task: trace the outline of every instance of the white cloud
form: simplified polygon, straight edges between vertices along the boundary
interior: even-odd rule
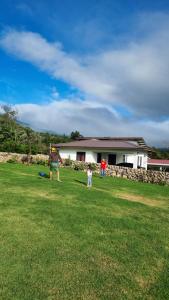
[[[169,15],[165,14],[151,14],[140,17],[137,28],[141,33],[137,39],[128,41],[128,44],[119,49],[111,47],[107,50],[95,55],[78,57],[65,52],[60,43],[50,43],[39,34],[31,32],[11,30],[3,33],[0,39],[0,47],[9,53],[25,61],[30,62],[56,79],[61,79],[70,85],[76,88],[85,95],[85,101],[62,99],[62,101],[52,101],[59,98],[57,91],[53,91],[53,95],[51,103],[43,106],[26,104],[18,106],[21,118],[32,125],[36,128],[42,128],[65,133],[78,129],[82,134],[95,135],[101,134],[106,135],[141,135],[145,137],[152,143],[163,142],[163,145],[168,138],[169,118],[169,107],[168,103],[169,95],[169,86],[168,82],[169,74]],[[129,120],[119,116],[112,107],[122,106],[131,112],[133,119]]]
[[[69,84],[78,88],[84,92],[91,94],[95,96],[103,98],[108,96],[111,97],[113,91],[113,87],[108,84],[101,79],[89,66],[84,64],[86,62],[80,62],[76,59],[67,54],[61,49],[61,45],[58,43],[49,43],[42,37],[39,34],[30,32],[18,32],[14,30],[10,30],[3,35],[0,41],[0,46],[4,48],[7,52],[11,53],[16,56],[25,61],[30,62],[37,66],[42,70],[47,72],[56,78],[62,79],[69,83]]]
[[[99,101],[103,103],[108,102],[112,104],[120,104],[126,106],[136,114],[142,116],[158,117],[160,115],[169,115],[168,96],[169,98],[169,87],[168,83],[169,73],[169,33],[168,29],[169,25],[169,19],[165,17],[163,21],[160,14],[158,31],[156,25],[154,31],[151,23],[151,34],[141,39],[141,41],[129,41],[128,47],[118,50],[113,49],[94,56],[78,58],[68,54],[62,49],[60,43],[50,43],[39,34],[25,31],[20,32],[13,30],[5,32],[1,37],[0,44],[5,50],[21,59],[32,63],[42,70],[57,78],[61,79],[83,92],[87,95],[91,95]],[[154,19],[157,20],[157,15]]]
[[[68,98],[61,101],[51,101],[50,103],[42,105],[34,104],[21,104],[16,106],[20,120],[32,125],[33,128],[37,130],[44,129],[55,132],[68,134],[72,131],[79,130],[84,136],[143,136],[146,140],[148,144],[152,145],[169,146],[168,140],[167,139],[168,135],[169,121],[158,122],[152,121],[141,122],[137,120],[131,120],[120,117],[117,113],[107,107],[96,104],[91,104],[87,102],[83,102],[79,100],[71,101]]]

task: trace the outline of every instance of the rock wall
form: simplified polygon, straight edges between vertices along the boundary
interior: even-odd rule
[[[10,160],[13,160],[17,162],[22,162],[22,158],[26,156],[26,154],[11,153],[5,152],[0,152],[0,162],[6,162]],[[31,155],[33,159],[33,161],[44,160],[44,161],[48,159],[48,155],[38,154],[36,155]]]
[[[116,166],[113,166],[109,165],[106,171],[106,175],[109,176],[116,177],[120,177],[128,179],[135,181],[145,182],[150,183],[154,183],[164,185],[169,185],[169,172],[156,171],[150,170],[138,169],[134,169]],[[4,152],[0,152],[0,162],[6,162],[9,160],[14,160],[17,162],[22,162],[22,158],[26,155],[24,154],[10,153]],[[87,169],[88,165],[88,163],[81,162],[75,161],[69,161],[69,166],[74,169],[78,169],[83,170]],[[33,161],[34,162],[43,161],[47,161],[48,159],[48,155],[38,154],[36,155],[32,155]],[[95,173],[99,174],[100,172],[100,164],[92,164]],[[63,167],[65,164],[66,159],[63,163]]]
[[[106,175],[109,176],[116,177],[120,177],[128,179],[135,181],[145,182],[150,183],[154,183],[162,185],[169,185],[169,172],[164,172],[151,170],[139,169],[135,169],[110,165],[109,165],[106,171]],[[86,169],[89,164],[81,162],[72,162],[72,166],[70,167],[77,168],[79,164],[80,168],[81,169]],[[100,172],[100,164],[91,164],[93,167],[95,173],[99,174]]]

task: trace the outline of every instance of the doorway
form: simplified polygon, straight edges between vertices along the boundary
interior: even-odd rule
[[[97,163],[101,163],[101,153],[97,153]]]
[[[116,154],[108,154],[108,164],[111,165],[116,165]]]

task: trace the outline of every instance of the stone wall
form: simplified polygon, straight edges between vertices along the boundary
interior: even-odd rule
[[[138,169],[134,169],[121,167],[113,166],[109,166],[107,173],[110,176],[121,177],[132,180],[137,181],[146,182],[148,183],[165,184],[169,185],[169,173],[167,172],[163,172],[150,170]]]
[[[106,175],[109,176],[116,177],[120,177],[128,179],[135,181],[145,182],[150,183],[154,183],[164,185],[169,185],[169,172],[164,172],[151,170],[139,169],[135,169],[110,165],[109,165],[106,171]],[[84,169],[87,169],[88,163],[76,162],[72,162],[72,166],[70,167],[74,168],[78,166],[79,165],[81,169],[84,167]],[[100,173],[100,164],[91,164],[95,170],[93,171],[98,174]]]
[[[151,183],[161,184],[161,185],[165,184],[169,185],[169,172],[165,172],[149,170],[139,169],[134,169],[116,166],[108,166],[106,173],[107,176],[118,177],[120,177],[136,181]],[[21,162],[23,157],[25,154],[10,153],[4,152],[0,152],[0,162],[6,162],[11,159],[17,161],[17,162]],[[68,163],[70,163],[72,168],[83,169],[81,170],[87,169],[88,163],[80,162],[76,161],[72,161]],[[33,160],[36,164],[39,160],[47,161],[48,159],[48,155],[38,154],[36,155],[32,155]],[[95,173],[99,174],[100,172],[100,164],[92,164]],[[65,166],[65,163],[63,163],[63,166]]]
[[[5,152],[0,152],[0,162],[7,162],[9,160],[15,160],[17,162],[22,162],[22,158],[26,156],[26,154],[11,153]],[[33,159],[33,161],[44,160],[44,161],[48,159],[48,155],[38,154],[36,155],[31,155]]]

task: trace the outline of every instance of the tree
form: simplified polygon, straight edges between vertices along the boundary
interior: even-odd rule
[[[15,148],[15,146],[17,143],[18,138],[17,121],[17,111],[10,106],[8,105],[3,105],[1,106],[4,112],[1,116],[0,123],[0,141],[8,144],[9,151],[10,149],[11,148]]]
[[[29,127],[25,127],[24,130],[24,132],[21,138],[22,139],[22,143],[26,144],[27,145],[27,149],[26,151],[29,157],[30,155],[31,157],[32,152],[36,153],[37,151],[38,140],[38,136],[37,133],[30,128]]]
[[[76,140],[78,138],[82,137],[82,136],[79,131],[72,131],[70,135],[70,137],[72,140]]]

